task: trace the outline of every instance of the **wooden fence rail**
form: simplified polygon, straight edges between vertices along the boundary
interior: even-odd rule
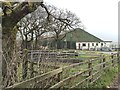
[[[31,84],[33,84],[37,82],[39,82],[45,79],[60,73],[62,72],[62,68],[60,68],[55,70],[54,70],[41,75],[39,75],[33,78],[27,80],[13,85],[9,87],[6,88],[29,88]]]
[[[91,84],[95,82],[102,76],[102,72],[103,72],[108,69],[108,68],[112,66],[116,66],[118,62],[118,54],[116,54],[118,53],[107,56],[102,56],[98,58],[90,59],[86,60],[82,62],[77,63],[67,66],[63,66],[65,67],[59,68],[54,70],[41,75],[36,76],[32,78],[19,83],[17,83],[11,86],[7,87],[8,88],[30,88],[32,84],[36,85],[35,84],[45,80],[45,79],[50,78],[55,75],[59,76],[57,77],[57,81],[54,85],[50,85],[49,88],[50,89],[57,88],[61,88],[65,86],[66,85],[70,87],[68,88],[73,88],[78,87],[78,86],[83,84],[83,88],[85,83],[85,85],[87,85]],[[77,82],[73,83],[75,84],[71,84],[69,83],[73,81],[77,81]],[[74,69],[74,72],[71,70]],[[78,81],[76,80],[78,79]]]
[[[88,77],[83,79],[84,80],[79,80],[81,81],[77,83],[74,85],[70,87],[73,88],[74,88],[83,83],[86,82],[85,86],[89,84],[91,84],[95,82],[102,76],[102,72],[105,72],[103,71],[110,67],[114,65],[115,63],[113,62],[117,61],[117,56],[116,55],[118,54],[113,54],[112,56],[108,56],[104,57],[104,56],[99,58],[99,59],[94,59],[86,61],[88,62],[83,62],[78,64],[76,64],[66,67],[67,68],[72,68],[78,66],[78,65],[82,65],[84,63],[84,64],[88,63],[88,69],[73,75],[60,81],[60,82],[56,84],[51,87],[50,88],[50,89],[63,87],[64,85],[65,84],[70,82],[71,79],[73,82],[73,79],[78,77],[87,72],[88,72]],[[101,62],[96,65],[92,66],[92,64],[95,60],[96,63],[97,60],[101,59],[102,59],[102,62]],[[107,57],[108,59],[108,57],[112,58],[110,60],[106,60]],[[98,67],[100,68],[95,71],[94,70]],[[96,75],[98,76],[95,78],[93,77]],[[108,65],[106,64],[109,63]],[[114,60],[113,58],[114,56]],[[100,74],[98,75],[96,74]]]

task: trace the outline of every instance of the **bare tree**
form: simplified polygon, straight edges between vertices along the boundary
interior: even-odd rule
[[[36,10],[39,5],[43,6],[41,5],[44,3],[40,2],[36,2],[38,3],[34,2],[30,3],[31,2],[20,2],[22,3],[16,2],[18,3],[10,2],[3,2],[2,9],[3,12],[2,17],[2,40],[3,52],[2,67],[3,84],[3,86],[8,86],[12,84],[13,84],[12,81],[12,77],[15,70],[12,67],[15,65],[14,61],[12,61],[13,59],[14,53],[12,52],[14,52],[16,36],[17,31],[18,31],[16,27],[15,27],[18,22],[25,16],[30,13]],[[14,65],[12,64],[14,63]]]
[[[45,23],[46,21],[45,16],[47,16],[46,12],[40,7],[33,13],[29,14],[25,17],[17,24],[19,31],[19,32],[21,35],[22,39],[21,50],[27,49],[31,50],[30,49],[34,50],[32,49],[38,49],[37,44],[38,40],[38,36],[39,37],[44,33],[47,31],[44,27],[45,27],[46,23]],[[25,59],[24,57],[23,64],[23,71],[22,69],[23,73],[23,78],[24,80],[27,76],[27,71],[28,65],[27,61],[28,63],[27,54]],[[31,76],[32,78],[33,76],[33,72]],[[32,64],[31,66],[33,66]]]
[[[23,42],[27,39],[25,38],[29,39],[27,40],[28,44],[29,42],[33,42],[30,44],[33,46],[28,49],[37,49],[37,42],[39,37],[41,37],[41,35],[49,31],[47,27],[49,26],[49,24],[47,18],[47,14],[44,9],[43,11],[42,8],[39,7],[35,12],[30,14],[25,17],[17,24],[19,31],[20,35],[21,34]],[[24,43],[23,45],[25,46]],[[26,48],[28,47],[23,47]]]
[[[3,80],[4,86],[8,86],[12,85],[14,80],[12,80],[13,78],[11,77],[16,76],[16,64],[17,58],[16,60],[15,54],[18,52],[15,50],[16,36],[19,28],[21,30],[19,30],[22,36],[23,41],[25,42],[24,45],[25,47],[23,48],[27,49],[28,48],[28,44],[29,42],[33,42],[35,39],[35,43],[34,47],[38,47],[37,46],[38,37],[47,32],[50,31],[55,33],[56,38],[57,42],[60,37],[58,37],[62,34],[65,34],[65,32],[70,30],[71,27],[73,29],[77,24],[78,23],[71,20],[73,19],[79,22],[79,20],[78,19],[74,19],[74,15],[73,17],[72,14],[65,12],[67,13],[62,13],[62,11],[55,11],[57,10],[56,8],[52,9],[52,7],[47,7],[41,2],[20,2],[22,3],[16,2],[4,2],[4,4],[2,7],[3,11],[2,18],[2,24],[3,30],[2,34],[3,34],[2,38],[3,40],[2,44],[3,48],[3,55],[2,70]],[[39,11],[33,14],[33,13],[40,5],[46,12],[47,13],[43,13],[45,16],[43,17],[42,13],[43,12],[39,12]],[[25,70],[23,71],[26,72],[27,68],[27,57],[26,55],[24,59],[23,60],[24,64],[23,66]],[[20,27],[16,26],[20,20],[22,22]],[[23,77],[24,78],[26,77],[26,73]],[[40,9],[38,10],[42,11]],[[31,12],[32,14],[30,14]],[[27,15],[29,16],[26,16]]]
[[[80,20],[76,15],[71,12],[67,10],[62,10],[55,8],[57,7],[52,6],[48,6],[48,11],[49,9],[52,14],[51,17],[50,21],[51,19],[50,24],[51,22],[50,26],[49,26],[52,32],[54,37],[55,37],[56,47],[56,48],[60,48],[58,46],[59,43],[58,43],[61,39],[65,37],[67,32],[69,32],[75,29],[76,28],[81,28],[81,24],[82,24]]]

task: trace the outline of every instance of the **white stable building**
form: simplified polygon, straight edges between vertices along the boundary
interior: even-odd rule
[[[112,41],[106,41],[102,40],[99,38],[89,33],[82,29],[78,28],[76,29],[75,30],[68,33],[67,33],[65,38],[63,39],[66,41],[70,42],[74,42],[75,44],[76,49],[75,47],[75,49],[86,50],[84,49],[89,50],[98,50],[104,47],[110,48],[111,50],[112,46]]]

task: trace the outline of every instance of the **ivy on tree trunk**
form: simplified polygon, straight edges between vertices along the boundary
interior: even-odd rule
[[[15,74],[14,70],[12,69],[14,65],[14,68],[16,68],[13,61],[12,62],[13,54],[15,51],[14,47],[15,45],[16,38],[16,34],[18,30],[16,29],[15,28],[15,27],[20,20],[28,14],[36,10],[37,8],[41,3],[42,2],[31,2],[30,6],[28,3],[29,2],[22,2],[9,13],[6,15],[2,15],[2,44],[3,48],[2,46],[3,52],[2,66],[2,70],[3,82],[4,87],[7,86],[9,86],[13,84],[11,80],[13,75],[12,76],[13,72]]]

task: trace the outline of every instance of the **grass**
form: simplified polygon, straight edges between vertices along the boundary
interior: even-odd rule
[[[106,88],[110,86],[115,77],[116,75],[117,77],[118,71],[118,67],[112,67],[114,68],[110,68],[108,71],[107,69],[105,73],[104,71],[103,74],[101,78],[95,83],[90,86],[92,88]]]

